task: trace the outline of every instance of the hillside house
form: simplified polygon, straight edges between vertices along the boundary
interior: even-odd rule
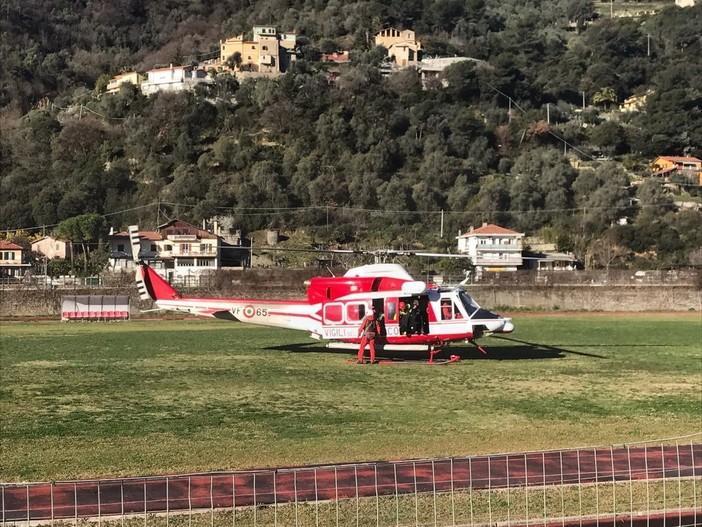
[[[448,85],[447,81],[443,78],[443,73],[446,68],[454,64],[467,61],[472,63],[477,67],[487,66],[486,62],[480,60],[467,57],[439,57],[435,58],[424,58],[419,65],[420,77],[424,87],[432,79],[439,79],[444,87]]]
[[[393,28],[389,28],[383,30],[376,34],[374,41],[375,45],[385,47],[388,51],[388,57],[393,58],[396,65],[401,68],[418,65],[421,60],[422,46],[420,42],[416,40],[414,31],[408,30],[398,30]]]
[[[205,70],[191,66],[176,66],[170,65],[169,67],[153,69],[146,72],[147,80],[140,84],[141,92],[147,95],[161,91],[181,91],[192,90],[199,83],[211,81]]]
[[[265,26],[253,26],[253,39],[249,41],[245,39],[243,34],[224,40],[220,40],[220,63],[225,67],[227,60],[238,52],[240,56],[240,63],[236,66],[235,70],[263,74],[277,74],[287,71],[291,63],[295,61],[296,34],[291,32],[278,32],[275,27]]]
[[[109,253],[109,257],[108,264],[111,270],[116,272],[125,271],[134,271],[136,267],[132,257],[132,249],[128,232],[124,231],[115,233],[112,229],[108,237]],[[140,231],[140,241],[139,258],[147,262],[156,270],[164,269],[165,267],[162,261],[159,257],[158,242],[162,241],[162,237],[158,231]]]
[[[140,231],[140,243],[139,258],[149,263],[157,272],[170,281],[174,279],[192,276],[198,276],[204,272],[213,271],[220,267],[220,241],[217,235],[178,219],[174,219],[160,226],[154,231]],[[128,232],[111,233],[108,239],[110,250],[110,265],[113,271],[134,270],[134,265]]]
[[[71,242],[64,240],[60,240],[51,236],[45,236],[31,243],[31,250],[38,253],[50,260],[57,258],[62,259],[72,258],[72,247]]]
[[[698,185],[702,185],[702,160],[694,157],[666,156],[659,156],[651,163],[652,171],[652,175],[664,177],[667,181],[673,173],[690,176],[696,180]]]
[[[523,264],[522,251],[522,241],[524,234],[492,224],[485,223],[480,227],[476,229],[472,227],[464,234],[459,233],[457,237],[459,253],[468,254],[477,272],[488,271],[496,272],[501,271],[516,271]]]
[[[21,278],[32,266],[28,263],[24,263],[25,259],[24,249],[20,245],[4,240],[0,240],[0,279],[15,278]]]
[[[108,93],[117,93],[123,84],[130,83],[138,87],[146,78],[145,76],[140,74],[137,72],[128,72],[116,76],[110,80],[107,86],[106,91]]]

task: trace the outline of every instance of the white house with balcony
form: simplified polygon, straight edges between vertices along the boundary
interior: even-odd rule
[[[181,220],[175,219],[158,227],[155,231],[140,230],[140,242],[139,259],[146,261],[161,275],[169,281],[198,276],[205,272],[214,271],[221,267],[220,250],[220,237]],[[114,272],[133,271],[135,267],[128,232],[110,233],[108,238],[110,247],[110,266]]]
[[[130,242],[129,233],[125,231],[115,233],[112,229],[108,237],[109,251],[109,267],[113,272],[134,271],[136,266],[132,256],[132,250]],[[139,259],[146,261],[155,269],[160,272],[164,268],[162,262],[159,257],[158,244],[162,239],[158,231],[140,231],[140,240]]]
[[[458,253],[468,254],[478,273],[485,271],[498,272],[506,271],[510,272],[515,271],[523,264],[522,251],[522,241],[524,234],[492,224],[485,223],[477,229],[471,227],[466,233],[457,235]]]
[[[165,264],[166,275],[169,279],[176,276],[184,277],[202,274],[203,272],[214,271],[220,267],[220,245],[218,236],[210,232],[178,219],[175,219],[158,227],[162,240],[158,243],[159,257]]]
[[[170,65],[169,67],[153,69],[146,72],[147,79],[140,84],[141,91],[146,95],[161,91],[179,91],[192,90],[199,83],[211,81],[204,69],[195,68],[191,66],[176,66]]]

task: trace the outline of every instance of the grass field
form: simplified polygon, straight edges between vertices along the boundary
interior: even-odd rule
[[[517,330],[508,338],[483,339],[490,353],[487,359],[471,348],[451,348],[465,359],[449,366],[400,365],[357,366],[345,363],[348,354],[331,353],[302,333],[216,321],[147,321],[128,323],[3,323],[0,327],[0,418],[2,422],[0,480],[9,481],[133,475],[315,463],[441,456],[620,443],[685,435],[702,430],[702,323],[699,313],[668,315],[514,315]]]

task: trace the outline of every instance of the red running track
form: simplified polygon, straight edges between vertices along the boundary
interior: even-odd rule
[[[335,465],[134,478],[3,485],[1,493],[2,521],[43,520],[233,507],[313,501],[469,489],[494,489],[512,487],[573,484],[702,476],[702,444],[627,448],[603,448],[506,454],[460,458]]]

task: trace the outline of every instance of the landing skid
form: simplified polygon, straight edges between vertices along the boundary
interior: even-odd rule
[[[487,355],[487,351],[474,340],[469,340],[469,342],[475,346],[479,351],[485,355]]]
[[[452,355],[447,359],[434,359],[424,360],[416,359],[418,360],[410,359],[386,359],[376,360],[375,364],[388,365],[419,365],[438,366],[456,363],[460,361],[460,357],[456,355]],[[347,360],[346,364],[357,364],[357,360]],[[370,364],[367,360],[363,364]]]
[[[436,365],[443,365],[455,363],[460,361],[460,357],[457,355],[452,355],[447,359],[436,359],[435,356],[441,352],[442,348],[438,345],[431,345],[429,348],[429,356],[428,360],[398,359],[386,359],[376,360],[374,364],[389,364],[393,365],[400,364]],[[357,361],[351,360],[345,361],[350,364],[357,364]],[[369,364],[369,362],[364,361],[363,364]]]

